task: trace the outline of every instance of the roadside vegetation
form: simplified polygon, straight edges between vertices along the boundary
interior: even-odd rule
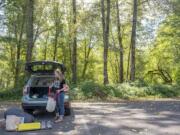
[[[147,98],[151,99],[156,98],[170,98],[179,97],[180,95],[180,86],[176,85],[164,85],[160,84],[152,85],[148,85],[137,81],[132,83],[114,84],[106,85],[106,86],[95,83],[92,81],[88,81],[84,82],[75,87],[72,87],[71,93],[71,97],[75,100],[84,100],[88,99],[103,100],[107,100],[126,99],[130,99]]]
[[[129,100],[147,99],[171,98],[179,98],[180,96],[180,86],[178,85],[155,84],[153,85],[146,84],[145,82],[140,81],[136,81],[132,83],[113,84],[105,85],[99,84],[93,81],[85,81],[81,83],[76,85],[70,85],[70,92],[71,100],[78,101],[111,101],[120,99]],[[20,100],[22,96],[22,89],[16,89],[18,90],[12,89],[8,89],[10,90],[5,90],[0,92],[0,100],[15,100],[20,101]]]
[[[65,65],[67,70],[65,74],[66,79],[71,88],[70,92],[72,100],[102,100],[125,99],[152,98],[160,98],[179,97],[180,93],[180,13],[180,0],[100,0],[5,0],[0,0],[0,100],[20,100],[22,94],[22,90],[28,77],[24,67],[27,62],[38,61],[56,61]]]

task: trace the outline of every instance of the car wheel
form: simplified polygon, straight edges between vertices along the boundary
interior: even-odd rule
[[[65,116],[67,116],[71,115],[71,109],[69,108],[65,108]]]

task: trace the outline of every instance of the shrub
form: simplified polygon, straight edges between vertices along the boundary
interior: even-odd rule
[[[0,100],[20,100],[22,96],[22,89],[18,88],[19,89],[10,89],[4,90],[0,92]]]
[[[159,97],[167,97],[165,98],[172,97],[176,97],[180,96],[180,86],[178,85],[167,85],[161,84],[157,85],[152,85],[148,86],[148,85],[140,81],[135,82],[131,83],[113,84],[105,85],[99,84],[95,82],[91,81],[84,81],[79,84],[75,85],[70,84],[70,96],[72,100],[77,100],[96,99],[102,99],[104,100],[108,98],[112,99],[115,98],[128,99],[132,99],[142,97],[154,96]],[[0,92],[0,99],[3,100],[17,100],[21,98],[22,94],[22,88],[17,88],[19,89],[11,89],[5,90]]]
[[[149,92],[148,90],[147,92],[148,94],[155,95],[159,95],[161,97],[175,97],[179,95],[178,91],[177,87],[178,88],[177,86],[169,85],[162,85],[158,84],[160,85],[156,85],[150,86]]]
[[[114,92],[116,97],[117,97],[125,99],[140,97],[142,97],[146,96],[146,94],[143,88],[139,87],[139,88],[135,86],[133,86],[128,83],[125,83],[121,84],[115,85],[116,88],[113,90],[115,90]]]
[[[176,97],[180,95],[180,86],[176,85],[154,85],[148,86],[148,85],[141,82],[127,83],[118,84],[102,85],[96,83],[92,81],[85,81],[80,84],[72,89],[73,93],[76,93],[74,97],[74,99],[89,99],[98,98],[102,99],[111,98],[116,97],[114,98],[128,99],[132,99],[142,97],[154,96],[159,97]]]
[[[80,87],[82,91],[84,96],[87,98],[93,98],[94,95],[95,97],[95,92],[97,88],[99,91],[100,87],[97,83],[96,83],[92,81],[86,81],[80,84],[82,85]]]

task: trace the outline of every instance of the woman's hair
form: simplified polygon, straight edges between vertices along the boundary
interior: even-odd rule
[[[64,76],[61,70],[57,68],[54,72],[58,74],[59,75],[55,78],[61,81],[64,79]]]

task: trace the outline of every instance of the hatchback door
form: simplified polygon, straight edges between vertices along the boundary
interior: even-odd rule
[[[66,69],[64,65],[60,63],[53,61],[33,61],[35,62],[30,62],[26,63],[25,68],[26,71],[30,73],[48,73],[52,74],[54,71],[54,70],[58,68],[61,69],[62,73],[64,73]]]

